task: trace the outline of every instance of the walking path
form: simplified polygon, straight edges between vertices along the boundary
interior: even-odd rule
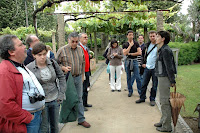
[[[136,84],[132,87],[134,88],[134,92],[132,97],[128,97],[128,91],[123,91],[126,86],[126,76],[123,71],[122,78],[122,92],[111,92],[109,84],[108,75],[106,72],[105,65],[99,65],[100,69],[91,77],[91,81],[92,87],[88,94],[89,94],[88,99],[88,103],[93,105],[93,107],[88,109],[85,113],[86,121],[91,124],[91,128],[86,128],[77,125],[77,120],[76,122],[66,123],[64,127],[62,128],[61,133],[159,133],[153,125],[160,121],[161,114],[157,106],[153,107],[149,105],[149,99],[146,99],[146,103],[136,104],[135,101],[139,99],[139,96],[136,89]],[[184,133],[180,124],[178,124],[176,130],[177,133]],[[149,92],[147,92],[147,97],[149,97]]]

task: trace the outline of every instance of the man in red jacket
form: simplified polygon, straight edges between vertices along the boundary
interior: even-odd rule
[[[27,55],[26,52],[26,48],[23,44],[16,36],[12,35],[5,35],[0,38],[0,55],[3,60],[2,61],[0,65],[0,132],[3,133],[26,133],[27,131],[26,125],[32,121],[34,117],[31,113],[23,109],[22,108],[22,99],[23,83],[23,79],[22,75],[16,68],[16,67],[13,62],[20,64],[24,64],[23,63]]]
[[[88,39],[88,37],[86,33],[80,33],[79,36],[79,43],[82,48],[84,52],[85,62],[85,78],[83,84],[83,103],[84,107],[92,107],[92,105],[87,103],[88,99],[88,93],[87,89],[89,86],[89,76],[91,75],[90,68],[90,59],[89,50],[86,45],[87,45]],[[87,111],[87,108],[84,108],[85,111]]]

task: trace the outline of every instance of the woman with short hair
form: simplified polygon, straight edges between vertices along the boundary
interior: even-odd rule
[[[59,132],[58,123],[59,112],[60,104],[63,100],[65,95],[64,95],[66,87],[66,82],[65,77],[61,69],[57,63],[57,62],[52,59],[47,58],[47,51],[48,53],[47,46],[40,42],[33,47],[32,52],[33,56],[35,60],[26,66],[33,72],[44,89],[45,95],[45,108],[42,113],[42,117],[41,132],[48,133],[46,132],[57,133]],[[59,79],[59,82],[56,82],[57,79]]]

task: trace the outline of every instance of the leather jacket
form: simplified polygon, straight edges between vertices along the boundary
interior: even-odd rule
[[[166,44],[164,44],[158,51],[158,56],[156,62],[156,70],[155,75],[158,77],[168,77],[171,83],[171,84],[176,83],[175,78],[175,74],[177,73],[173,53],[169,46]]]

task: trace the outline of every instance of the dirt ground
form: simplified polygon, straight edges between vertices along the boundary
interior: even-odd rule
[[[198,119],[197,118],[185,117],[184,118],[185,121],[192,130],[194,133],[200,133],[200,129],[198,129]]]
[[[128,97],[128,92],[123,90],[126,86],[126,82],[125,73],[123,73],[122,78],[122,92],[111,92],[108,79],[108,75],[105,68],[99,77],[92,87],[92,88],[89,92],[89,98],[88,103],[93,105],[93,107],[88,109],[85,113],[86,121],[91,124],[91,128],[86,128],[77,125],[77,120],[76,122],[68,123],[62,128],[61,133],[118,133],[158,133],[153,125],[160,120],[161,114],[156,106],[152,107],[149,104],[149,99],[147,99],[145,103],[140,104],[136,104],[135,101],[140,98],[136,90],[136,85],[134,85],[134,93],[132,97]],[[149,97],[149,92],[147,92],[147,97]]]

